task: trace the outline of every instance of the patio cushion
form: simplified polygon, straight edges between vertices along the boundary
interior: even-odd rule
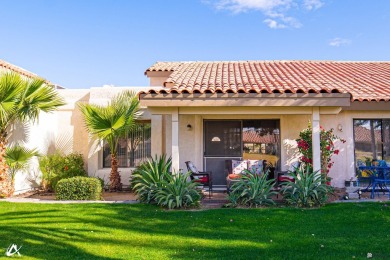
[[[228,177],[230,179],[238,179],[242,177],[242,174],[229,174]]]
[[[240,174],[246,169],[247,169],[248,165],[247,167],[247,161],[244,161],[232,160],[232,173],[235,174]]]
[[[278,182],[284,182],[288,181],[290,182],[294,182],[295,180],[292,176],[286,175],[282,175],[278,177]]]
[[[208,183],[209,179],[208,176],[202,176],[204,177],[200,177],[196,179],[194,179],[195,182],[204,183]]]
[[[300,163],[299,161],[294,161],[296,162],[292,162],[289,167],[288,172],[295,172],[298,167],[299,169]]]
[[[262,174],[264,169],[263,168],[263,160],[247,160],[247,162],[248,170],[253,173],[260,174]]]
[[[199,172],[195,166],[192,162],[188,162],[188,169],[193,173],[198,173]]]

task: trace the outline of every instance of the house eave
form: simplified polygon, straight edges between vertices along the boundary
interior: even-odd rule
[[[350,94],[330,93],[307,93],[282,93],[284,94],[274,93],[269,94],[267,93],[203,93],[205,94],[197,93],[144,93],[140,95],[140,101],[142,105],[149,107],[200,107],[206,106],[209,107],[232,106],[244,107],[261,106],[277,107],[292,106],[316,106],[320,107],[325,106],[338,106],[348,107],[351,103],[351,98]]]

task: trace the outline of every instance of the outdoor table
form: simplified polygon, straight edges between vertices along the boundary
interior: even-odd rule
[[[385,191],[389,192],[389,199],[390,197],[390,192],[386,185],[387,183],[390,184],[390,175],[389,177],[390,171],[390,167],[369,166],[361,166],[360,165],[359,170],[364,171],[364,170],[372,172],[371,173],[369,177],[366,177],[369,179],[369,183],[367,187],[365,188],[360,191],[365,192],[369,191],[370,186],[371,188],[371,198],[375,198],[375,189],[377,185],[380,187],[380,191]]]

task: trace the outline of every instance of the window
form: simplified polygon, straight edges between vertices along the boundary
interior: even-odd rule
[[[280,129],[278,120],[243,120],[242,136],[243,140],[243,159],[262,160],[266,160],[276,166],[279,162],[280,154]]]
[[[356,161],[360,160],[364,162],[367,159],[387,160],[385,161],[390,162],[390,119],[359,119],[354,121],[354,132],[355,154],[355,159]]]
[[[118,167],[136,167],[142,162],[151,157],[151,122],[139,122],[135,130],[130,133],[127,138],[120,139],[118,145],[117,149]],[[103,168],[111,168],[111,156],[108,144],[105,144],[103,151]]]

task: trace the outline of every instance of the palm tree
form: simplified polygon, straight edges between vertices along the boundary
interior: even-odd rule
[[[136,125],[135,120],[140,116],[138,98],[134,92],[129,91],[125,91],[113,98],[110,103],[106,106],[91,104],[86,104],[80,103],[79,107],[84,117],[84,121],[87,129],[94,138],[107,142],[108,143],[111,154],[110,191],[117,191],[121,190],[121,181],[118,169],[117,149],[119,138],[126,137],[127,133],[133,129]]]
[[[18,171],[19,171],[23,172],[27,170],[31,159],[35,156],[39,155],[37,150],[35,148],[33,149],[29,149],[23,146],[17,144],[6,148],[6,150],[5,159],[9,168],[8,169],[11,188],[10,186],[10,192],[8,192],[12,195],[14,191],[14,186],[15,176]]]
[[[33,122],[37,120],[41,111],[46,112],[51,112],[65,104],[62,98],[59,96],[54,87],[47,85],[45,80],[40,78],[27,79],[22,77],[16,73],[11,72],[0,75],[0,197],[9,196],[10,184],[7,172],[8,167],[4,158],[6,152],[6,148],[8,140],[9,132],[12,131],[11,126],[18,122],[22,123]]]

